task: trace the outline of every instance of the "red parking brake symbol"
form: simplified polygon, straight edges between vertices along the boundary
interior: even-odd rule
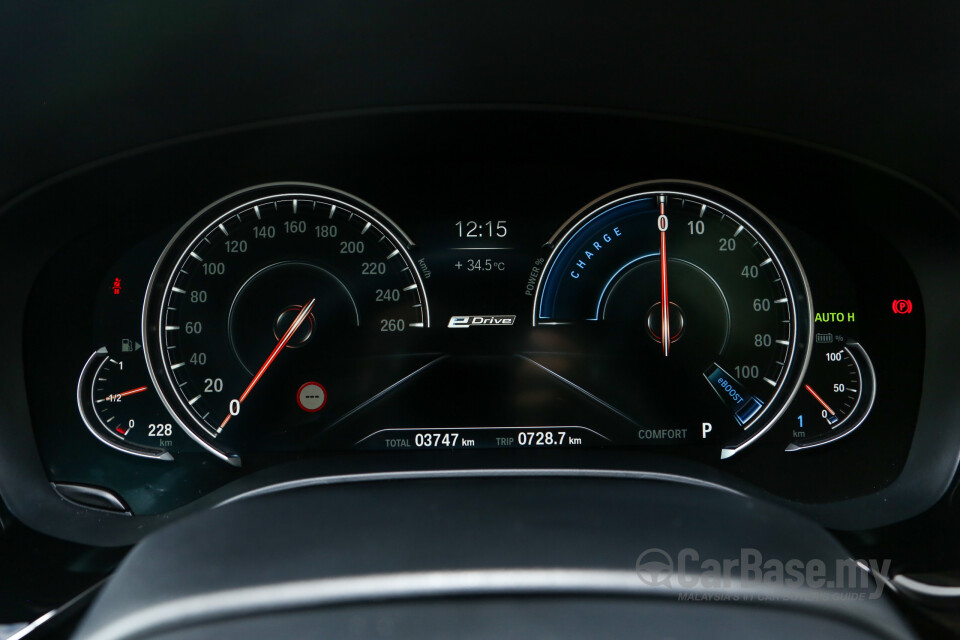
[[[912,301],[908,299],[899,299],[892,302],[892,309],[894,314],[910,314],[913,308]]]

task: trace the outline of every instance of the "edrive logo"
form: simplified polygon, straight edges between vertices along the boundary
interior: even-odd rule
[[[511,326],[515,324],[516,315],[455,315],[450,318],[447,328],[467,328],[477,326]]]

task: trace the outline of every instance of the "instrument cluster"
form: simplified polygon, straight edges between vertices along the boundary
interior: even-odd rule
[[[513,153],[495,154],[493,144],[511,144],[491,129],[491,138],[465,149],[435,139],[414,152],[396,141],[382,141],[389,154],[331,141],[331,152],[238,171],[233,163],[204,184],[135,185],[106,192],[91,188],[76,198],[75,210],[99,210],[99,220],[58,249],[36,280],[26,316],[25,355],[35,434],[51,481],[107,493],[134,515],[168,512],[252,472],[302,459],[381,457],[467,468],[565,451],[568,464],[585,467],[609,452],[692,462],[744,480],[785,499],[813,503],[866,495],[895,480],[908,454],[922,389],[925,341],[924,301],[915,276],[888,225],[873,225],[884,191],[832,178],[815,183],[787,169],[763,165],[759,150],[731,166],[690,158],[680,133],[660,130],[650,143],[662,152],[643,159],[627,144],[610,149],[580,140],[579,150],[606,151],[602,160],[514,142]],[[136,178],[143,167],[129,166],[123,173]]]

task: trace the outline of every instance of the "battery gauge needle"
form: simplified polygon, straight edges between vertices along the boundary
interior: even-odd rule
[[[832,424],[837,421],[836,414],[832,409],[812,388],[809,384],[805,384],[804,387],[824,408],[829,414],[828,422]]]
[[[219,427],[218,432],[228,423],[232,416],[236,414],[240,406],[247,397],[272,364],[276,358],[309,315],[316,301],[316,298],[310,300],[307,304],[303,306],[299,313],[276,345],[244,391],[237,400],[236,410],[231,409]]]
[[[663,353],[665,357],[669,355],[669,349],[671,333],[669,323],[670,310],[669,305],[667,277],[666,232],[662,224],[657,223],[660,227],[660,260],[661,282],[661,338],[663,349]],[[665,219],[665,206],[663,202],[660,203],[660,220]]]

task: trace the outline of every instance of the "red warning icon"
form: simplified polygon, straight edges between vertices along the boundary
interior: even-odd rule
[[[908,299],[898,299],[892,301],[892,309],[894,314],[910,314],[913,308],[912,301]]]

